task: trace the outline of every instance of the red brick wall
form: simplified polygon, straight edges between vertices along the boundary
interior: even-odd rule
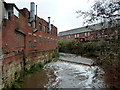
[[[116,39],[114,38],[118,36],[116,36],[117,34],[114,29],[115,28],[112,29],[107,29],[99,30],[95,30],[87,32],[79,33],[69,35],[59,36],[59,40],[64,39],[76,39],[76,41],[92,41],[101,40],[105,40]],[[77,37],[78,34],[80,35],[78,36]],[[71,36],[70,37],[70,38],[67,37]],[[86,34],[86,35],[85,36],[85,34]],[[76,37],[75,36],[76,34]]]
[[[3,47],[4,57],[11,56],[14,54],[23,52],[22,50],[26,51],[25,52],[25,54],[27,54],[31,51],[36,50],[47,50],[56,49],[57,47],[57,38],[56,34],[57,32],[57,28],[54,26],[52,26],[52,34],[47,33],[49,32],[44,32],[43,29],[44,29],[42,26],[42,31],[40,31],[39,24],[39,22],[42,23],[43,26],[47,26],[48,28],[48,22],[47,22],[44,20],[40,18],[37,19],[37,26],[38,32],[34,33],[33,32],[33,27],[29,26],[28,23],[28,19],[29,11],[28,13],[27,9],[25,9],[21,10],[22,14],[20,14],[20,17],[18,18],[15,16],[13,14],[9,20],[4,20],[3,31],[2,36],[3,38],[2,43]],[[17,30],[24,34],[24,37],[22,37],[16,36],[16,30]],[[46,42],[45,43],[43,39],[41,43],[40,41],[40,37],[42,37],[42,39],[46,38]],[[33,42],[31,47],[29,47],[29,41]],[[52,40],[52,42],[48,42],[48,38]],[[35,42],[38,44],[35,46],[33,45],[34,43]],[[20,47],[23,46],[24,46],[24,48]],[[22,15],[23,13],[24,15],[24,16]],[[26,45],[23,45],[24,44]]]
[[[13,15],[7,20],[3,20],[2,41],[2,49],[4,57],[3,60],[3,68],[4,80],[2,80],[6,83],[10,83],[13,82],[14,78],[14,74],[16,71],[20,71],[22,67],[21,65],[23,65],[23,58],[24,56],[28,56],[30,60],[31,61],[26,61],[29,65],[29,63],[32,64],[36,62],[44,60],[48,60],[56,50],[57,46],[57,29],[53,24],[52,27],[52,33],[44,32],[44,26],[48,27],[48,22],[45,21],[45,20],[38,17],[37,18],[37,27],[38,31],[35,33],[33,33],[33,27],[33,23],[31,23],[32,26],[28,26],[30,25],[28,22],[29,13],[27,9],[22,9],[24,10],[20,10],[19,18]],[[42,25],[42,31],[40,30],[39,23],[43,24]],[[31,46],[29,46],[29,41],[31,41],[32,42]],[[12,73],[9,73],[8,75],[7,71],[12,71]],[[42,42],[40,42],[40,37],[42,38]],[[15,69],[15,66],[17,69],[17,66],[19,70]],[[34,41],[35,43],[36,41],[36,46],[33,45],[35,45]]]
[[[48,33],[48,28],[46,32],[44,32],[44,26],[48,27],[48,26],[48,22],[45,21],[45,20],[38,17],[37,18],[37,27],[38,31],[35,33],[33,33],[33,25],[32,27],[28,25],[28,19],[29,11],[28,13],[27,9],[20,10],[22,11],[20,12],[24,13],[24,17],[21,13],[19,18],[15,17],[17,16],[11,16],[11,19],[6,21],[4,24],[5,25],[3,29],[3,50],[9,51],[14,50],[15,50],[17,49],[15,48],[20,46],[14,43],[16,43],[21,44],[18,42],[23,42],[23,38],[19,38],[17,41],[15,31],[16,29],[20,31],[25,34],[25,49],[26,53],[32,50],[47,50],[56,49],[57,47],[57,29],[56,27],[52,25],[52,32],[50,33]],[[42,25],[42,31],[40,30],[39,23],[43,24]],[[32,43],[32,46],[30,47],[28,46],[30,40]],[[33,45],[34,43],[35,42],[38,44],[35,46]],[[42,38],[42,42],[40,42],[40,37]],[[50,39],[50,43],[49,41]]]

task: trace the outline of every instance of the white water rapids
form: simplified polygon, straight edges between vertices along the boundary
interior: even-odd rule
[[[93,63],[94,62],[89,59],[80,57],[81,56],[76,56],[76,58],[75,56],[75,55],[72,56],[72,54],[65,54],[63,55],[62,53],[62,57],[61,55],[60,59],[64,59],[65,60],[55,62],[52,62],[48,64],[43,68],[46,70],[47,70],[47,75],[49,79],[48,84],[44,86],[48,88],[105,88],[104,80],[103,77],[104,71],[97,66],[91,66],[79,64],[80,62],[84,64],[84,61],[86,65],[88,63],[89,65]],[[55,74],[55,78],[52,78],[51,72],[50,74],[49,71],[50,73],[52,69],[54,76]],[[75,62],[78,62],[78,64],[72,63],[72,59],[74,63]],[[77,61],[77,59],[78,59],[80,60]],[[67,61],[71,61],[69,62],[67,62]],[[74,59],[73,56],[74,57],[75,57]],[[65,61],[66,61],[65,63],[64,61]]]

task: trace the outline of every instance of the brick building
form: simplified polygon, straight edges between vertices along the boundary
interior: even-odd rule
[[[96,24],[83,27],[73,29],[61,32],[59,32],[58,37],[59,35],[59,40],[66,39],[74,39],[74,40],[82,42],[83,41],[92,41],[107,40],[113,40],[117,38],[117,35],[118,31],[111,26],[111,29],[110,26],[108,30],[108,24],[107,23],[103,25],[102,23],[98,23],[100,24]]]
[[[33,2],[31,2],[31,8],[29,12],[27,8],[20,9],[13,3],[7,3],[3,1],[4,2],[0,2],[1,3],[3,7],[0,7],[0,14],[3,13],[0,19],[1,24],[0,22],[1,27],[0,32],[0,46],[2,53],[1,55],[4,56],[0,59],[2,59],[3,65],[2,63],[3,86],[6,86],[11,84],[14,80],[15,75],[17,74],[18,78],[21,74],[19,73],[24,70],[22,69],[25,68],[29,69],[31,65],[37,62],[43,62],[51,58],[53,53],[57,51],[57,27],[53,26],[55,25],[50,24],[50,17],[48,17],[48,22],[41,18],[36,15],[35,14],[35,3]],[[27,59],[23,58],[26,57],[27,57]]]

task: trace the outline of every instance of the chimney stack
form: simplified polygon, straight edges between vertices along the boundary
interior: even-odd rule
[[[30,9],[30,22],[34,21],[35,19],[35,3],[33,2],[31,2]]]
[[[51,33],[51,28],[50,17],[48,17],[48,18],[49,30],[48,32]]]
[[[35,3],[33,2],[31,2],[30,7],[30,17],[29,22],[31,23],[32,22],[34,26],[33,33],[37,32],[39,30],[36,29],[36,25],[37,13],[37,4],[36,7],[36,18],[35,15]]]

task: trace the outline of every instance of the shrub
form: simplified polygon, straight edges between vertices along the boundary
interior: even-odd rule
[[[52,56],[52,58],[58,58],[59,57],[59,53],[57,52],[55,52]]]
[[[106,79],[106,83],[107,81],[110,87],[114,87],[119,88],[120,86],[120,77],[119,79],[120,73],[120,59],[119,61],[120,57],[120,44],[116,42],[111,42],[100,40],[102,41],[94,42],[76,42],[72,40],[62,40],[64,41],[59,41],[59,50],[60,52],[77,54],[78,55],[82,55],[91,57],[95,57],[95,58],[99,57],[99,60],[95,60],[97,61],[95,63],[103,68],[106,73],[105,72]]]

